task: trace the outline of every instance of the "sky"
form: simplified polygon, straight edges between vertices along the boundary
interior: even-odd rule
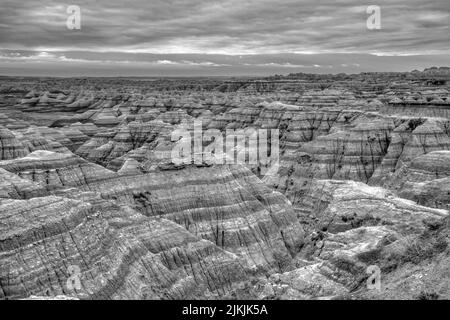
[[[375,0],[368,2],[357,0],[219,0],[73,0],[67,2],[56,0],[0,0],[0,75],[71,76],[223,76],[287,74],[293,72],[318,73],[356,73],[370,71],[409,71],[434,66],[450,66],[450,0]],[[367,20],[373,12],[366,12],[369,5],[380,6],[380,29],[368,29]],[[80,29],[69,29],[66,23],[74,21],[67,9],[71,4],[80,7]]]

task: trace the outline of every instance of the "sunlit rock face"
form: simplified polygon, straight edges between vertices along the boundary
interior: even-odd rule
[[[116,175],[114,173],[96,164],[91,163],[73,154],[65,154],[48,151],[40,150],[33,152],[22,158],[11,161],[0,161],[0,167],[20,177],[40,184],[48,190],[53,190],[72,187],[76,187],[82,190],[89,190],[90,184],[96,181],[103,181]]]
[[[94,79],[0,79],[0,299],[366,299],[392,298],[413,299],[450,297],[448,236],[449,232],[450,156],[449,83],[438,69],[424,72],[345,75],[317,75],[295,74],[257,79]],[[193,138],[196,125],[204,131],[212,129],[226,137],[227,130],[277,130],[279,141],[279,167],[269,175],[265,170],[273,164],[247,164],[248,154],[243,163],[212,163],[203,159],[211,140],[201,140],[202,161],[195,163],[193,153],[186,163],[174,164],[173,153],[180,130]],[[378,266],[383,274],[381,291],[367,289],[367,266]],[[80,286],[74,289],[72,284],[74,269],[79,276]],[[269,154],[278,150],[268,145]]]

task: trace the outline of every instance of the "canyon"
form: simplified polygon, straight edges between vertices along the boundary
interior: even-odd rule
[[[431,68],[423,71],[345,75],[294,74],[261,78],[54,78],[0,77],[0,299],[66,298],[75,299],[450,299],[450,72],[449,68]],[[192,153],[191,162],[173,163],[173,151],[179,140],[173,138],[174,131],[192,133],[199,123],[202,130],[225,135],[228,130],[265,130],[279,133],[279,153],[276,164],[271,160],[253,163],[247,161],[212,163],[203,155]],[[367,286],[369,265],[380,269],[381,289],[373,290]],[[77,287],[66,285],[73,277],[73,266],[77,266]],[[202,139],[200,153],[205,152],[211,140]],[[273,142],[268,144],[268,153],[276,151]]]

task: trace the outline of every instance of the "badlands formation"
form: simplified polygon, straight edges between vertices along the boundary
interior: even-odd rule
[[[0,299],[22,299],[39,297],[77,299],[450,299],[450,71],[445,68],[432,68],[422,72],[400,73],[365,73],[357,75],[319,75],[295,74],[258,79],[180,79],[102,78],[72,79],[0,78]],[[171,155],[176,143],[171,135],[178,129],[192,134],[196,120],[206,130],[224,133],[231,129],[279,130],[279,162],[275,173],[266,170],[275,163],[213,163],[206,161],[175,164]],[[379,287],[373,289],[369,265],[380,270]],[[273,145],[268,145],[269,152],[275,153]]]

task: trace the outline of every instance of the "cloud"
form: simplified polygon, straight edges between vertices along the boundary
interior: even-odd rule
[[[251,54],[310,51],[315,53],[342,52],[422,53],[431,51],[435,53],[450,52],[449,37],[450,5],[448,0],[436,0],[431,3],[415,0],[380,0],[376,3],[381,7],[381,30],[371,31],[366,28],[367,13],[359,0],[326,0],[322,1],[288,0],[271,1],[265,0],[208,0],[135,0],[132,5],[116,0],[83,0],[77,1],[81,9],[81,30],[67,30],[66,25],[66,7],[56,0],[44,0],[39,2],[3,0],[0,16],[0,44],[1,48],[41,50],[45,51],[79,49],[83,50],[166,53],[196,53]]]
[[[11,52],[3,54],[0,51],[0,61],[5,62],[25,62],[23,63],[30,62],[85,62],[81,59],[68,58],[64,55],[58,55],[54,53],[49,53],[44,51],[42,52],[32,53],[29,55],[22,55],[18,52]]]
[[[111,56],[104,60],[104,54],[97,53],[92,56],[84,58],[76,58],[66,57],[66,55],[77,56],[79,53],[67,52],[51,52],[51,53],[43,51],[39,52],[29,51],[22,51],[0,50],[0,61],[13,63],[16,62],[51,62],[55,63],[60,62],[75,62],[89,64],[89,63],[118,64],[142,64],[170,66],[190,66],[213,67],[229,66],[229,64],[210,62],[212,61],[193,61],[181,59],[184,56],[179,56],[178,60],[156,59],[160,56],[150,55],[138,56],[126,55],[120,55],[117,57]]]
[[[113,52],[61,51],[55,52],[21,50],[0,50],[0,69],[4,75],[25,75],[96,76],[206,76],[211,75],[226,76],[235,76],[250,75],[261,76],[274,74],[295,72],[330,73],[354,73],[376,71],[407,71],[434,66],[450,65],[450,56],[445,54],[437,55],[385,55],[342,53],[324,54],[291,54],[287,53],[273,54],[240,55],[186,54],[160,54]]]
[[[449,62],[441,57],[450,55],[449,23],[450,19],[450,4],[448,0],[435,0],[429,3],[418,0],[378,0],[376,4],[381,7],[381,30],[370,30],[366,29],[367,7],[358,0],[324,0],[320,1],[304,0],[151,0],[133,0],[132,5],[119,0],[76,0],[81,9],[81,30],[67,30],[67,6],[56,0],[42,0],[37,3],[30,0],[3,0],[0,15],[0,63],[12,68],[19,63],[35,64],[72,65],[84,65],[115,68],[133,68],[139,64],[145,66],[143,70],[154,68],[193,70],[214,70],[221,68],[226,72],[233,68],[240,68],[241,72],[265,70],[282,72],[307,69],[312,72],[351,71],[358,67],[362,70],[370,70],[374,65],[383,66],[388,70],[403,69],[406,65],[418,68],[426,63]],[[386,62],[398,61],[388,57],[414,57],[394,67]]]

